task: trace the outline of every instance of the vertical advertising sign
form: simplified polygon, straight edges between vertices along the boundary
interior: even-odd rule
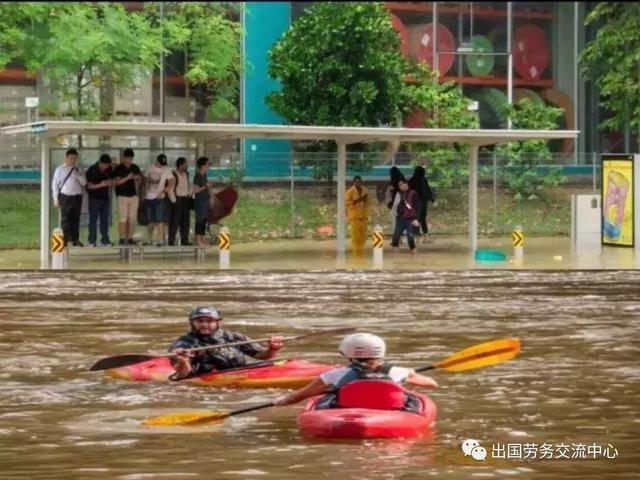
[[[603,154],[601,167],[602,177],[601,183],[602,203],[602,245],[634,247],[635,226],[634,221],[634,187],[635,181],[634,156],[626,154]]]

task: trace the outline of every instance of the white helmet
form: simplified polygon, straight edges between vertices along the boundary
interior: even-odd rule
[[[386,350],[386,345],[383,339],[375,335],[364,333],[358,333],[347,336],[343,339],[338,350],[346,357],[352,359],[384,358]]]

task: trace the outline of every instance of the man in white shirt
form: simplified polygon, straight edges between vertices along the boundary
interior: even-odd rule
[[[158,240],[156,245],[160,246],[164,244],[164,223],[165,213],[164,198],[167,192],[172,189],[175,181],[170,169],[167,166],[167,157],[163,154],[159,154],[154,163],[148,166],[144,173],[145,183],[146,181],[145,206],[148,222],[148,240],[147,244],[153,244],[153,232],[158,226]]]
[[[77,246],[82,247],[83,245],[79,240],[79,227],[82,204],[83,190],[87,182],[85,175],[81,168],[76,167],[76,163],[78,158],[78,154],[76,148],[70,148],[66,151],[64,163],[57,167],[54,173],[52,183],[52,191],[54,206],[56,208],[60,208],[60,225],[63,231],[65,245],[71,242],[73,246]]]

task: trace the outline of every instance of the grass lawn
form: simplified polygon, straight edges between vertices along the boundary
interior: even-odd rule
[[[336,224],[335,187],[318,186],[310,187],[297,187],[294,191],[294,204],[292,209],[289,187],[259,187],[247,186],[239,189],[239,199],[234,213],[222,221],[230,230],[234,242],[244,242],[293,237],[313,238],[331,234],[331,229],[323,226]],[[517,201],[507,191],[499,190],[494,208],[493,190],[489,188],[479,188],[479,236],[508,236],[515,225],[522,224],[526,235],[540,236],[569,235],[571,225],[570,208],[572,193],[592,193],[591,189],[586,187],[567,186],[546,191],[541,200],[529,201]],[[0,192],[0,248],[37,248],[39,241],[39,189],[20,187],[1,187]],[[467,230],[468,200],[466,188],[442,190],[435,205],[429,204],[428,220],[431,233],[435,235],[465,234]],[[391,218],[385,205],[375,200],[375,187],[371,187],[372,207],[370,225],[381,224],[387,235],[391,234]],[[110,233],[112,242],[119,240],[115,218]],[[146,238],[146,229],[138,226],[137,235],[142,239]],[[88,229],[81,227],[81,241],[86,242]],[[52,226],[57,226],[57,212],[52,210]]]

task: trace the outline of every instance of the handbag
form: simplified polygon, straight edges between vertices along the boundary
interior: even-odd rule
[[[145,226],[149,224],[149,221],[147,216],[146,207],[146,201],[145,199],[141,199],[139,203],[137,214],[137,223],[140,225]]]

